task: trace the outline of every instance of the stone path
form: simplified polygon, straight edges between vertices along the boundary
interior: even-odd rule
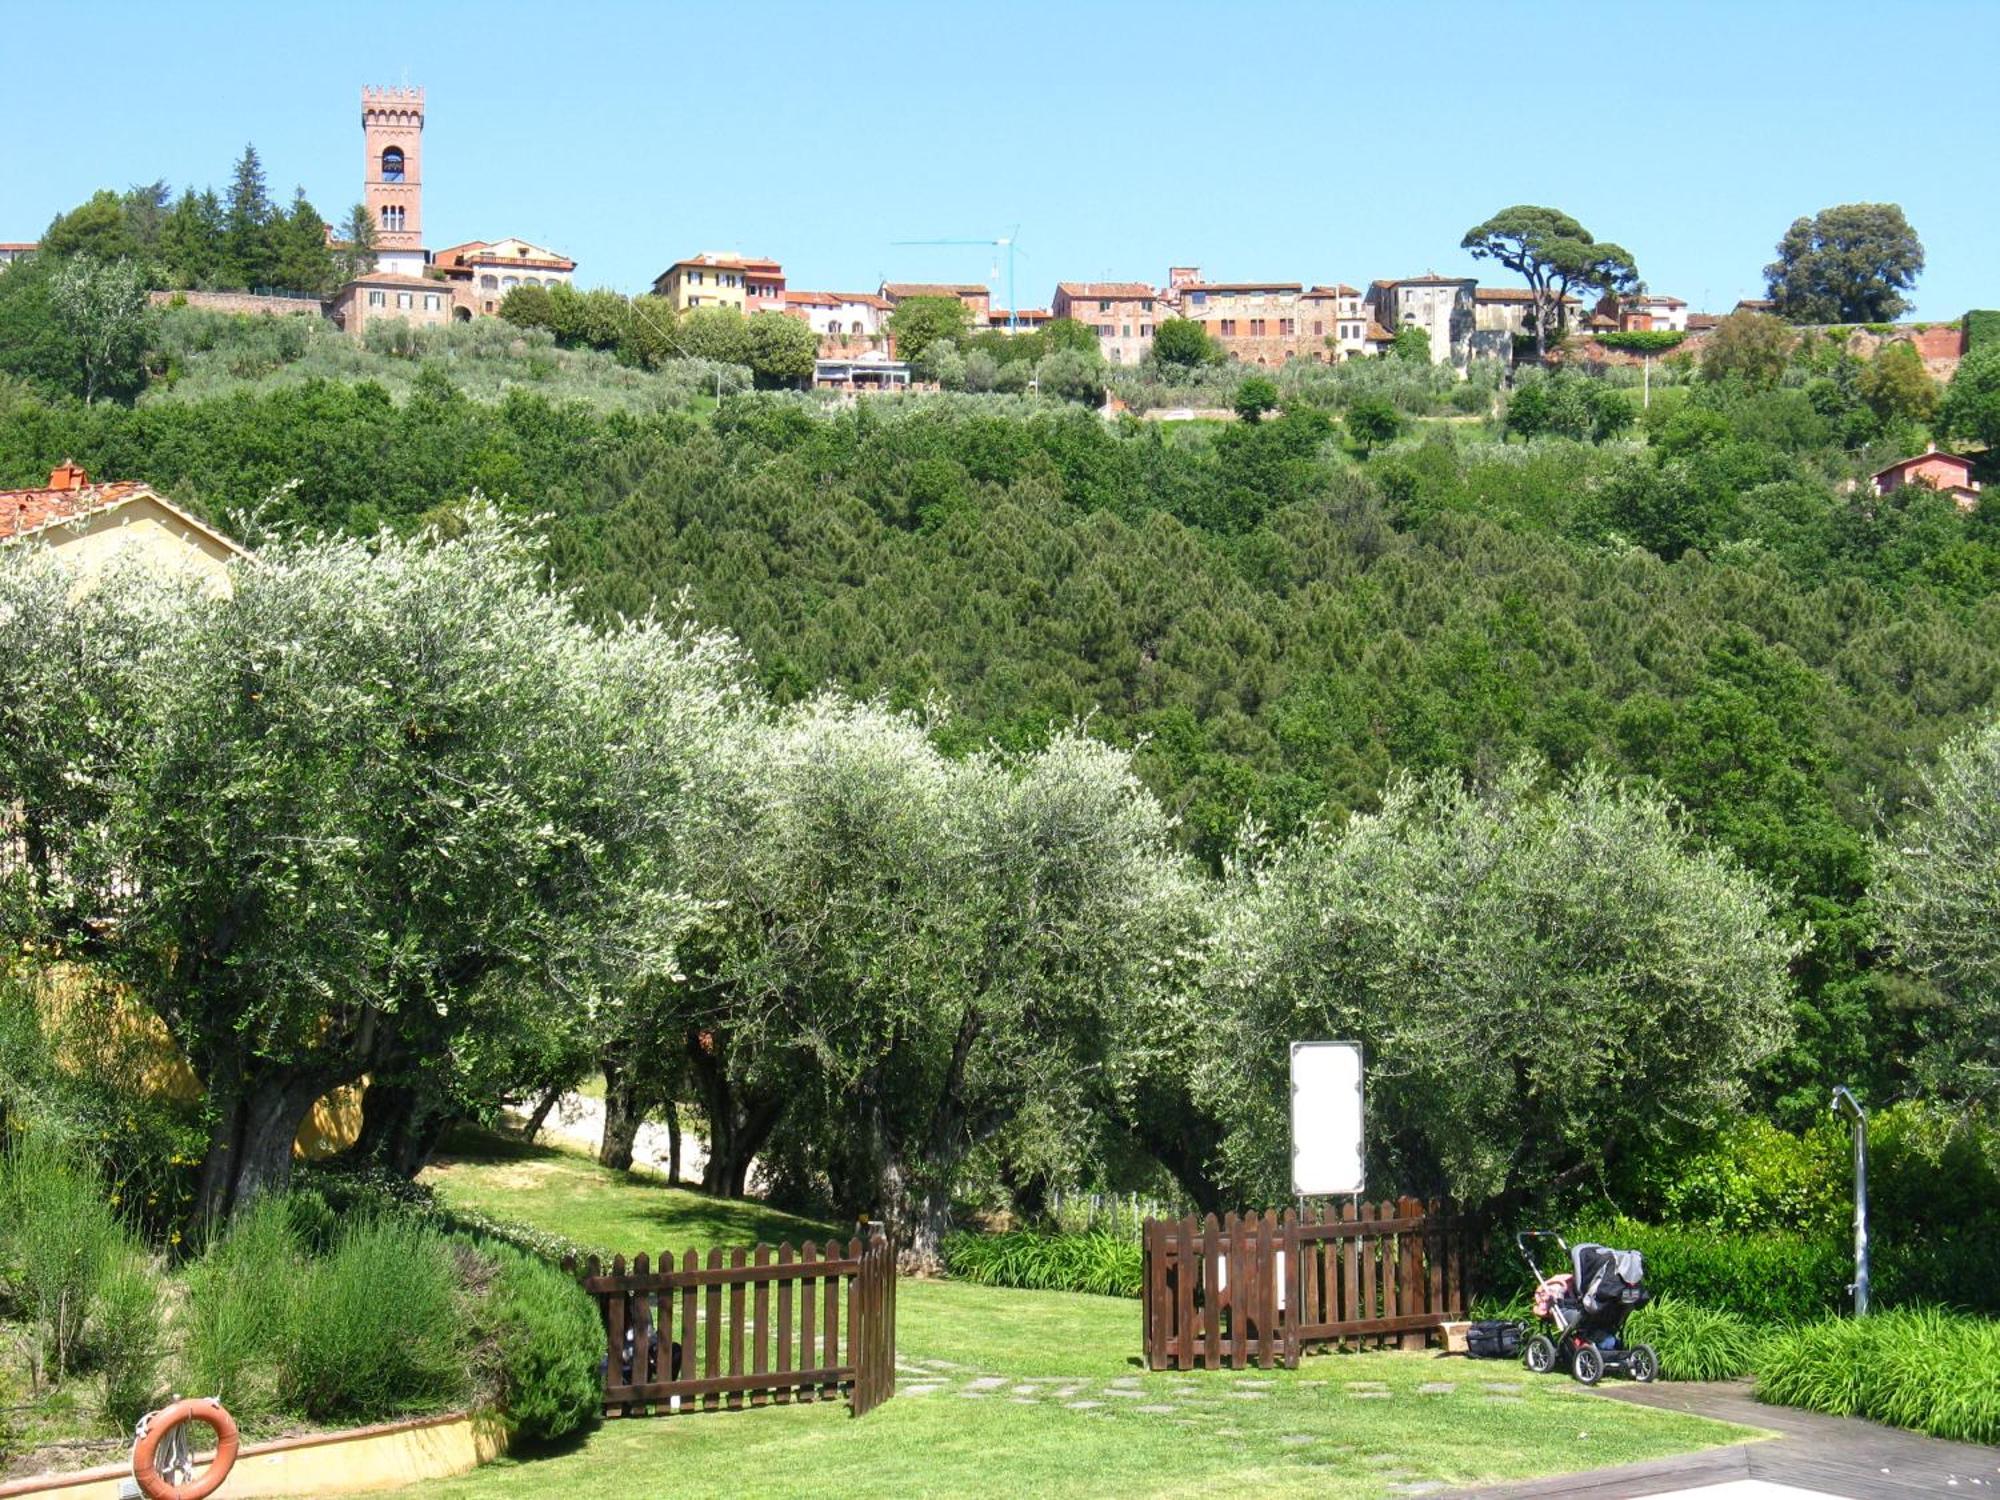
[[[1488,1500],[1599,1499],[1696,1495],[1773,1497],[1804,1494],[1841,1500],[1903,1500],[1919,1496],[1978,1496],[2000,1488],[2000,1448],[1949,1442],[1855,1418],[1839,1418],[1756,1402],[1747,1382],[1637,1384],[1623,1381],[1597,1387],[1593,1397],[1699,1415],[1776,1433],[1775,1439],[1740,1443],[1644,1464],[1462,1492]]]

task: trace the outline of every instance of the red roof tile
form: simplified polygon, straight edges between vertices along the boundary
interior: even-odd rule
[[[1094,299],[1154,299],[1157,294],[1149,284],[1134,282],[1108,282],[1104,283],[1058,283],[1058,292],[1073,298]]]

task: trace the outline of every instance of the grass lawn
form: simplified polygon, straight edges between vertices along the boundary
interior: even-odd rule
[[[581,1442],[544,1455],[521,1454],[423,1493],[469,1500],[558,1495],[568,1500],[647,1494],[724,1497],[817,1495],[1016,1496],[1168,1495],[1207,1485],[1341,1496],[1380,1495],[1622,1464],[1742,1439],[1742,1428],[1595,1399],[1561,1378],[1531,1378],[1518,1366],[1408,1353],[1339,1354],[1305,1360],[1298,1371],[1151,1373],[1140,1369],[1138,1305],[1130,1300],[986,1288],[951,1282],[906,1281],[899,1291],[898,1396],[866,1419],[852,1420],[840,1404],[609,1422]],[[428,1174],[449,1200],[630,1251],[774,1238],[823,1228],[747,1205],[725,1204],[603,1169],[582,1158],[513,1146],[482,1160],[460,1155]]]

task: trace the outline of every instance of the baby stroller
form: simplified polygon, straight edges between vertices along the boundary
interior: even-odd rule
[[[1534,1334],[1524,1348],[1524,1363],[1532,1373],[1547,1373],[1566,1363],[1575,1381],[1593,1386],[1607,1370],[1623,1372],[1644,1383],[1658,1378],[1659,1362],[1656,1351],[1645,1343],[1625,1345],[1620,1337],[1628,1314],[1649,1301],[1641,1254],[1585,1242],[1572,1248],[1554,1231],[1529,1230],[1517,1235],[1517,1244],[1535,1281],[1535,1310],[1545,1329]],[[1570,1270],[1546,1276],[1536,1263],[1532,1241],[1553,1240],[1569,1260]]]

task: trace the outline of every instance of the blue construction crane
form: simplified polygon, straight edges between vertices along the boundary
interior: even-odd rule
[[[1015,259],[1017,254],[1026,254],[1018,250],[1018,223],[1008,235],[992,239],[948,238],[891,242],[899,246],[982,246],[1005,250],[1007,258],[1008,329],[1010,333],[1018,332],[1018,303],[1015,280]]]

